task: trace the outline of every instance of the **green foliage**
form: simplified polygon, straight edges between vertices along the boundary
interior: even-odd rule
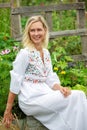
[[[3,99],[1,100],[0,101],[0,106],[3,106],[1,107],[0,108],[0,115],[3,115],[3,110],[4,112],[6,101],[7,103],[7,98],[9,89],[10,81],[10,71],[12,68],[12,63],[15,58],[16,55],[18,51],[18,43],[16,42],[14,42],[14,40],[10,38],[11,37],[7,34],[2,33],[1,35],[0,33],[0,99]]]
[[[87,87],[84,86],[79,84],[77,84],[71,88],[73,89],[71,90],[82,90],[86,95],[87,97]]]
[[[73,55],[80,54],[81,54],[82,50],[81,45],[81,41],[80,36],[69,36],[65,37],[61,37],[57,38],[53,41],[50,41],[49,48],[51,51],[51,52],[56,50],[54,50],[55,46],[57,48],[59,46],[63,47],[67,53],[68,55],[72,55],[75,54]],[[50,46],[53,45],[53,47]]]
[[[33,5],[41,5],[41,6],[49,4],[50,1],[51,5],[53,3],[58,3],[56,4],[60,3],[60,0],[50,0],[52,1],[46,0],[40,0],[42,1],[38,0],[29,0],[23,1],[21,0],[21,5],[26,5],[24,6],[28,5],[32,6]]]
[[[76,11],[75,10],[71,11],[73,10],[69,10],[67,11],[55,12],[55,10],[52,14],[53,20],[53,29],[54,31],[63,30],[69,30],[77,28],[76,27],[76,22],[75,24],[76,18]]]
[[[56,42],[58,41],[51,41],[50,45],[49,43],[49,49],[51,53],[52,51],[51,55],[53,66],[54,71],[57,73],[60,79],[62,85],[65,86],[72,87],[78,84],[82,85],[83,86],[87,89],[86,87],[87,85],[87,69],[84,64],[83,62],[74,62],[74,61],[68,54],[64,47],[63,47]]]
[[[78,54],[81,54],[82,50],[81,45],[81,41],[80,36],[69,36],[71,37],[66,37],[65,40],[64,45],[65,43],[65,48],[69,55],[70,53],[70,55],[73,54],[71,55],[76,54],[74,55]]]
[[[3,8],[3,10],[1,7],[0,12],[0,31],[2,34],[2,32],[11,34],[10,33],[10,29],[11,31],[10,26],[11,26],[10,23],[10,9]]]

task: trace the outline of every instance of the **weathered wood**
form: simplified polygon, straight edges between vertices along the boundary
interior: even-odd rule
[[[54,38],[62,36],[68,36],[81,35],[79,36],[84,35],[86,35],[87,33],[87,29],[77,29],[75,30],[70,30],[60,31],[54,32],[50,32],[50,38]]]
[[[19,15],[14,15],[16,16],[12,15],[11,16],[11,36],[14,38],[19,34],[23,33],[22,32],[21,21],[21,16]],[[20,5],[19,0],[16,0],[15,3],[16,1],[16,6],[19,7]],[[14,0],[11,2],[11,8],[14,8],[14,4]]]
[[[77,10],[77,28],[85,28],[86,26],[85,14],[85,10]]]
[[[70,56],[74,59],[75,63],[77,61],[87,61],[87,57],[81,54],[82,55],[72,55]]]
[[[84,35],[82,36],[81,37],[82,49],[82,54],[86,56],[87,56],[87,35]]]
[[[26,6],[15,8],[13,8],[11,14],[17,15],[18,14],[23,15],[24,14],[25,15],[27,13],[40,12],[38,13],[43,12],[48,12],[57,11],[70,10],[74,10],[85,9],[85,3],[83,2],[79,2],[81,3],[66,4],[53,5],[43,6]]]
[[[81,29],[81,28],[85,28],[86,26],[86,21],[85,14],[85,10],[80,9],[82,10],[77,10],[77,27]],[[87,35],[83,35],[81,36],[82,50],[82,54],[87,56]]]
[[[21,16],[13,16],[12,14],[11,19],[11,36],[14,38],[18,37],[16,36],[22,33],[22,31],[21,32],[22,29],[21,28],[20,19],[19,21],[20,17]]]
[[[52,39],[62,36],[62,37],[65,36],[70,36],[81,35],[79,36],[84,35],[86,35],[87,38],[87,29],[77,29],[75,30],[68,30],[62,31],[50,32],[50,39]],[[15,37],[16,41],[21,41],[22,37],[22,33],[21,35],[17,35],[17,37]]]
[[[52,13],[48,12],[45,14],[45,16],[46,20],[49,26],[49,31],[52,31],[53,27],[52,17]]]
[[[9,3],[0,3],[0,8],[10,8],[11,6],[11,4]]]

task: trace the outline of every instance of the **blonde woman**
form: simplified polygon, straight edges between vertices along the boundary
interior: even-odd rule
[[[49,32],[47,24],[45,20],[42,16],[32,16],[27,22],[25,28],[23,38],[23,42],[24,48],[20,50],[14,62],[13,63],[13,70],[10,72],[11,76],[10,90],[7,102],[6,110],[5,111],[3,121],[5,123],[6,127],[9,127],[11,122],[13,118],[12,111],[12,106],[16,95],[18,94],[18,100],[19,106],[24,113],[28,116],[32,115],[33,116],[38,120],[46,127],[50,130],[87,130],[87,122],[86,124],[87,118],[87,102],[85,94],[81,91],[71,91],[67,88],[61,86],[60,81],[57,75],[53,72],[52,67],[50,55],[49,51],[46,49],[48,45],[49,39]]]

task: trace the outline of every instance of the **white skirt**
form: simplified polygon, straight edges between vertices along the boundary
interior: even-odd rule
[[[73,90],[70,96],[66,97],[63,96],[59,90],[55,91],[48,87],[47,84],[43,83],[36,83],[28,82],[24,82],[19,95],[18,97],[19,101],[19,106],[22,110],[27,116],[31,115],[35,117],[37,119],[45,126],[50,130],[87,130],[87,102],[86,97],[83,91]]]

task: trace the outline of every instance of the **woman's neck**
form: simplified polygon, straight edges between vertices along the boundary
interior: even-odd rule
[[[41,45],[39,45],[34,47],[37,49],[35,50],[42,51],[42,49],[43,49]]]

